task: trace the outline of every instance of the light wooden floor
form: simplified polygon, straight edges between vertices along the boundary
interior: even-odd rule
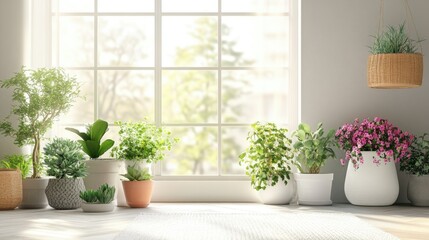
[[[318,207],[299,206],[295,205],[273,206],[259,204],[233,203],[153,203],[146,209],[117,208],[113,213],[94,214],[84,213],[80,210],[54,210],[50,208],[42,210],[24,210],[0,211],[0,239],[70,239],[111,239],[123,229],[141,212],[160,212],[179,211],[196,212],[200,211],[209,212],[226,212],[230,211],[259,212],[314,211],[321,212],[340,212],[351,213],[373,225],[402,239],[416,239],[429,240],[429,208],[421,208],[403,205],[384,207],[359,207],[346,204],[336,204],[332,206]]]

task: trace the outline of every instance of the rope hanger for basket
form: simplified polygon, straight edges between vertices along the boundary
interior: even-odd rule
[[[406,18],[405,24],[406,23],[409,27],[410,25],[408,21],[409,19],[411,23],[411,25],[417,37],[417,41],[416,41],[419,45],[421,52],[423,52],[423,49],[421,43],[421,39],[419,35],[418,31],[415,24],[414,18],[409,5],[408,0],[402,0],[402,2],[404,6]],[[377,36],[379,36],[382,29],[384,25],[384,0],[380,0],[380,14],[378,28],[377,32]]]
[[[418,53],[379,53],[381,54],[370,55],[368,59],[367,78],[369,87],[376,88],[412,88],[421,86],[423,73],[423,59],[422,54]],[[406,16],[405,24],[412,27],[417,37],[416,43],[417,42],[421,52],[423,52],[423,50],[420,37],[416,27],[412,13],[409,5],[408,0],[402,0]],[[378,27],[377,37],[379,37],[384,25],[384,0],[380,0],[380,15]]]

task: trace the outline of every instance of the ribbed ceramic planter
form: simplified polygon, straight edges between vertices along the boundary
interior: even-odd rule
[[[295,180],[297,184],[297,188],[298,202],[299,205],[332,205],[331,197],[331,193],[333,177],[333,173],[325,174],[308,174],[294,173]]]
[[[0,169],[0,210],[10,210],[14,209],[21,203],[22,199],[22,176],[20,171],[15,169]]]
[[[23,199],[21,205],[19,205],[19,208],[24,209],[39,209],[46,208],[48,205],[48,201],[46,197],[45,191],[48,184],[49,179],[47,178],[28,178],[23,180]]]
[[[127,203],[129,207],[136,208],[143,208],[147,207],[150,203],[153,191],[153,181],[151,180],[147,180],[143,181],[122,181],[122,183]]]
[[[111,212],[114,210],[115,206],[113,202],[108,204],[89,203],[82,202],[81,205],[83,212],[95,213],[100,212]]]
[[[115,159],[93,159],[85,161],[86,166],[88,175],[84,179],[86,189],[98,189],[101,185],[106,183],[110,186],[117,188],[119,170],[121,165],[121,162]],[[116,200],[116,194],[115,197]]]
[[[272,186],[267,186],[265,190],[259,190],[258,192],[261,202],[265,204],[276,205],[282,205],[289,204],[293,197],[294,197],[295,191],[295,184],[292,174],[290,180],[288,180],[288,184],[286,186],[284,183],[281,179],[278,181],[276,185]]]
[[[380,165],[373,163],[373,157],[377,156],[375,151],[362,152],[364,163],[359,165],[359,169],[354,169],[352,162],[349,160],[345,181],[345,194],[350,203],[355,205],[370,206],[385,206],[392,205],[396,200],[399,194],[399,183],[395,163],[391,161],[385,164],[382,159]]]
[[[417,206],[428,207],[429,205],[429,175],[425,175],[419,176],[415,175],[411,175],[409,179],[407,195],[408,199],[413,205]]]
[[[49,181],[45,192],[50,206],[53,208],[60,210],[76,209],[81,207],[81,200],[79,196],[80,191],[85,191],[85,187],[82,178],[75,178],[77,179],[69,178],[64,179],[49,179]]]

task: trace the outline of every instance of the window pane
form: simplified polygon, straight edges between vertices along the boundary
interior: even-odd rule
[[[217,12],[218,10],[218,0],[197,0],[199,1],[191,0],[163,0],[162,3],[162,11],[165,12]]]
[[[119,120],[141,120],[147,117],[150,121],[154,119],[154,75],[153,71],[121,71],[107,70],[105,71],[99,71],[98,80],[98,91],[99,117],[107,121],[112,122]]]
[[[93,121],[94,117],[94,76],[93,71],[79,71],[67,70],[67,74],[71,76],[75,76],[81,85],[80,89],[82,98],[77,99],[70,110],[64,115],[60,117],[60,122],[63,124],[90,123],[89,122]]]
[[[245,175],[245,167],[239,165],[239,155],[245,150],[246,146],[246,142],[247,134],[250,128],[246,127],[223,127],[222,130],[222,175]]]
[[[217,66],[217,17],[163,17],[162,42],[162,63],[164,67],[184,66],[191,67],[202,67]]]
[[[222,11],[227,12],[289,12],[289,0],[222,0]]]
[[[217,127],[173,127],[168,130],[171,130],[173,136],[180,138],[180,142],[173,146],[172,151],[162,162],[162,175],[217,175],[218,164],[217,159]]]
[[[57,9],[57,3],[59,8],[58,8],[60,12],[93,12],[94,10],[94,1],[92,0],[55,0],[57,1],[52,1],[52,5],[54,13]]]
[[[289,44],[289,21],[288,17],[278,16],[247,16],[245,17],[224,17],[222,28],[222,65],[227,67],[248,66],[272,67],[279,66],[288,66]],[[230,50],[235,48],[235,51]]]
[[[154,0],[102,0],[98,0],[98,11],[101,12],[154,12]]]
[[[288,82],[288,72],[285,70],[270,71],[244,70],[238,70],[234,71],[222,71],[222,121],[228,123],[251,123],[257,121],[271,121],[279,123],[288,123],[287,110],[286,108],[287,104]]]
[[[163,123],[210,123],[217,122],[217,75],[216,71],[163,71],[162,88],[162,107]]]
[[[61,16],[59,20],[59,26],[60,30],[59,35],[59,65],[63,67],[90,67],[94,66],[94,17],[68,16]]]
[[[144,17],[138,16],[134,17],[116,16],[109,16],[107,17],[99,17],[98,61],[101,66],[111,66],[118,67],[122,66],[147,67],[154,67],[154,17]]]

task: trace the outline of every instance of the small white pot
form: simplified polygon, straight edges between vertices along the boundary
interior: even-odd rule
[[[110,186],[115,186],[116,190],[118,188],[117,183],[118,176],[120,165],[121,167],[121,162],[117,160],[113,159],[93,159],[85,161],[87,168],[88,175],[84,179],[86,189],[98,189],[101,185],[106,183]],[[115,198],[116,200],[116,195]]]
[[[84,212],[90,212],[94,213],[99,212],[110,212],[114,210],[115,206],[113,202],[108,204],[104,204],[90,203],[82,202],[81,207]]]
[[[286,186],[284,183],[281,179],[277,182],[277,184],[273,186],[269,186],[264,190],[259,190],[259,196],[262,202],[262,203],[266,204],[275,205],[282,205],[289,204],[294,196],[295,192],[295,183],[293,179],[293,176],[291,174],[291,178],[292,179],[288,180],[288,184]]]
[[[298,202],[299,205],[332,205],[331,196],[332,183],[333,177],[333,173],[327,174],[308,174],[294,173],[295,180],[297,184],[297,188]]]

